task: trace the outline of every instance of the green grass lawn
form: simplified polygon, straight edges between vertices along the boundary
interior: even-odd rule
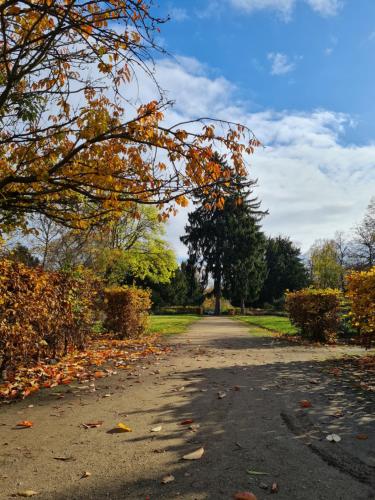
[[[285,317],[273,316],[264,315],[266,316],[239,316],[235,318],[238,319],[248,324],[248,325],[260,327],[269,331],[284,334],[289,334],[293,335],[297,333],[297,329],[291,324],[289,318]],[[258,330],[254,333],[261,333],[261,330],[256,329]]]
[[[151,315],[150,327],[149,329],[151,333],[168,334],[177,334],[185,332],[190,325],[201,318],[201,316],[195,315],[189,315],[186,314],[182,315]]]

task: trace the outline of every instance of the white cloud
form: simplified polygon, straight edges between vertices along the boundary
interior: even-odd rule
[[[234,7],[238,8],[250,13],[262,10],[273,10],[279,12],[285,19],[289,19],[296,5],[298,0],[229,0]],[[323,16],[329,16],[337,14],[342,5],[342,0],[301,0],[306,3],[316,12]]]
[[[330,237],[338,230],[350,230],[357,221],[361,219],[370,198],[374,194],[375,170],[375,144],[361,145],[343,143],[343,135],[354,125],[349,115],[321,109],[310,112],[283,111],[277,112],[271,109],[253,113],[248,107],[235,99],[235,86],[225,79],[210,77],[208,69],[194,59],[179,58],[181,62],[166,60],[157,62],[156,76],[171,98],[177,102],[166,118],[169,123],[201,116],[209,116],[243,123],[249,126],[266,147],[260,148],[249,160],[251,178],[259,178],[256,193],[262,201],[263,208],[269,209],[270,215],[264,219],[264,230],[269,234],[286,234],[301,245],[305,252],[315,239]],[[186,256],[186,249],[179,241],[179,236],[183,234],[188,210],[182,210],[168,223],[168,236],[180,258]],[[153,90],[145,83],[141,86],[143,98],[152,98]]]
[[[313,10],[324,16],[336,15],[339,10],[342,6],[342,0],[306,0],[307,2]]]
[[[275,10],[282,14],[284,17],[289,18],[292,12],[295,5],[295,0],[230,0],[230,3],[235,7],[250,13],[257,11],[266,9]]]
[[[189,16],[185,8],[174,7],[170,9],[169,14],[171,18],[172,21],[184,21],[188,19]]]
[[[279,52],[275,53],[272,52],[267,55],[267,59],[271,61],[271,75],[283,75],[289,73],[295,69],[295,62],[291,61],[286,54],[280,53]]]

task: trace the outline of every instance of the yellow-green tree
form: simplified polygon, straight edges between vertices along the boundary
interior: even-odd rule
[[[342,283],[343,267],[340,263],[336,247],[335,242],[331,240],[323,240],[315,243],[310,250],[310,263],[311,281],[316,288],[342,288]]]

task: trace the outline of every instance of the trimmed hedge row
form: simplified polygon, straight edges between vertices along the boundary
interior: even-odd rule
[[[315,289],[309,288],[298,291],[286,293],[286,308],[289,314],[291,322],[300,330],[302,337],[314,341],[325,342],[334,339],[338,331],[340,324],[339,312],[340,304],[340,291],[331,289]]]
[[[168,307],[164,307],[158,308],[155,312],[156,315],[162,315],[185,314],[202,315],[203,313],[203,307],[199,306],[170,306]]]
[[[19,363],[26,365],[46,357],[53,358],[66,354],[69,348],[83,349],[86,339],[91,330],[94,318],[93,314],[98,288],[98,282],[86,271],[80,271],[72,275],[61,273],[44,272],[41,268],[30,268],[20,263],[4,260],[0,262],[0,369],[3,370]]]
[[[375,340],[375,266],[368,271],[358,272],[354,272],[348,275],[347,280],[347,297],[349,301],[351,309],[349,313],[352,326],[357,329],[362,336],[364,345],[370,346]]]
[[[339,290],[325,289],[314,289],[310,288],[286,294],[286,307],[292,323],[299,328],[302,336],[312,340],[325,342],[334,338],[343,327],[348,317],[350,326],[358,332],[364,345],[370,347],[375,341],[375,266],[367,271],[353,271],[347,277],[347,288],[344,296]]]
[[[149,290],[145,290],[134,287],[113,287],[104,289],[104,308],[106,315],[104,326],[106,330],[112,333],[114,337],[120,339],[136,337],[142,334],[147,329],[149,317],[149,312],[151,308],[151,294]]]
[[[3,371],[11,370],[18,365],[29,366],[41,360],[59,358],[74,349],[82,350],[93,332],[95,323],[101,311],[105,312],[104,326],[111,337],[120,339],[140,336],[146,329],[149,310],[151,306],[150,292],[132,287],[123,287],[102,289],[102,283],[87,269],[79,269],[72,273],[47,272],[40,268],[30,268],[20,263],[2,259],[0,263],[0,376]]]

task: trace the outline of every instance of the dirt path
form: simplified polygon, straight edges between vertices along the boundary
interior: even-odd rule
[[[175,348],[173,353],[155,361],[146,360],[130,373],[123,372],[97,382],[95,393],[90,386],[52,389],[18,403],[0,406],[0,498],[11,498],[15,493],[28,489],[36,491],[41,499],[216,499],[231,499],[236,491],[251,490],[259,500],[269,498],[271,483],[277,483],[279,490],[274,496],[280,500],[348,500],[375,499],[375,445],[374,398],[357,391],[327,373],[335,358],[343,356],[348,349],[307,347],[276,342],[270,337],[250,336],[246,325],[224,318],[205,318],[193,326],[188,333],[174,338]],[[181,456],[202,446],[206,449],[203,458],[195,461],[182,461]],[[120,420],[134,429],[131,433],[110,432]],[[34,428],[16,431],[15,424],[21,420],[33,420]],[[333,432],[341,436],[342,442],[333,445],[326,440],[326,434]],[[99,428],[85,429],[81,424],[100,420],[104,422]],[[193,430],[179,424],[187,418],[201,426]],[[168,473],[176,477],[172,483],[162,485],[159,480]],[[310,400],[312,407],[301,411],[299,404],[302,399]],[[162,425],[161,432],[151,433],[150,428]],[[262,471],[268,475],[250,474],[246,471]],[[357,434],[365,434],[369,439],[356,439]],[[68,391],[61,400],[56,393]],[[226,393],[220,400],[218,392]],[[86,471],[92,474],[82,478]]]

